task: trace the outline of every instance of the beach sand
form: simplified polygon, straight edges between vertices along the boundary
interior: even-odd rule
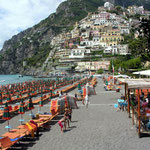
[[[101,79],[98,79],[98,84],[96,88],[97,95],[90,96],[90,103],[88,107],[83,106],[81,102],[78,101],[79,109],[73,110],[72,119],[73,122],[69,125],[72,127],[66,130],[62,135],[60,128],[57,122],[59,118],[54,119],[51,123],[51,127],[50,131],[41,132],[40,134],[39,140],[31,141],[32,142],[28,145],[23,144],[24,148],[21,149],[38,150],[150,150],[150,137],[145,137],[139,139],[135,128],[132,124],[132,120],[128,118],[128,114],[125,112],[117,112],[113,105],[121,95],[122,91],[118,93],[111,91],[105,91],[103,87],[103,83]],[[16,127],[19,123],[18,121],[20,117],[19,115],[11,119],[9,124],[12,124],[12,127]],[[4,125],[6,125],[6,122],[1,124],[0,134],[4,133]],[[49,110],[49,106],[47,105],[41,110],[47,111]],[[71,92],[73,94],[77,91],[75,90]],[[34,112],[38,110],[35,108]],[[26,118],[30,116],[25,115]]]

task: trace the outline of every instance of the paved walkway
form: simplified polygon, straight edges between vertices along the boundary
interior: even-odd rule
[[[118,100],[116,99],[120,97],[121,93],[111,92],[105,92],[103,88],[103,84],[101,80],[102,79],[98,79],[98,84],[96,88],[97,93],[98,94],[90,97],[90,104],[88,108],[86,108],[79,102],[79,110],[73,110],[73,123],[71,123],[71,128],[66,131],[65,133],[61,134],[60,129],[57,123],[51,127],[51,131],[43,133],[38,142],[29,149],[34,150],[40,150],[42,149],[47,150],[51,149],[52,150],[150,150],[150,137],[144,138],[139,139],[135,129],[132,125],[132,121],[128,117],[126,112],[116,112],[116,110],[113,106],[114,103]]]
[[[73,114],[72,118],[73,122],[71,124],[71,128],[64,133],[63,134],[60,132],[60,128],[57,123],[58,117],[57,120],[52,121],[53,125],[51,125],[51,130],[46,132],[42,132],[38,140],[32,142],[22,149],[39,150],[150,150],[150,137],[144,138],[139,139],[135,129],[132,125],[132,120],[128,118],[127,112],[117,112],[113,105],[121,95],[121,93],[112,92],[108,92],[104,91],[103,86],[101,79],[98,79],[98,84],[96,88],[97,94],[90,97],[90,104],[88,108],[86,108],[78,101],[79,109],[73,110]],[[50,109],[46,105],[43,110]],[[72,92],[73,93],[76,91]]]

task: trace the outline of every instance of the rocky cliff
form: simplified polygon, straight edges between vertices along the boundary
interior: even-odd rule
[[[41,67],[43,63],[46,59],[53,47],[50,46],[51,39],[63,30],[70,30],[75,22],[80,20],[86,16],[89,10],[90,11],[94,11],[96,10],[98,6],[103,5],[103,1],[101,0],[69,0],[59,4],[61,5],[57,8],[56,13],[51,14],[50,16],[33,27],[22,32],[17,35],[14,36],[9,40],[5,42],[3,47],[1,51],[0,52],[0,74],[12,74],[26,72],[24,73],[30,75],[34,72],[40,72]],[[27,65],[23,67],[23,63],[25,60]]]
[[[137,5],[145,4],[148,9],[150,5],[150,3],[149,5],[150,0],[68,0],[60,4],[56,11],[56,13],[51,14],[49,17],[43,20],[38,24],[33,27],[26,30],[14,36],[9,40],[5,42],[3,47],[1,51],[0,52],[0,74],[13,74],[25,72],[25,74],[31,75],[31,74],[40,72],[41,71],[41,67],[46,59],[50,52],[53,48],[50,44],[51,43],[51,39],[58,34],[63,30],[69,31],[73,26],[75,22],[80,20],[86,16],[88,12],[91,12],[96,10],[99,6],[103,5],[105,1],[108,1],[113,2],[117,5],[121,5],[126,6],[133,4],[139,4]],[[26,64],[23,68],[23,62],[25,61],[27,65]]]

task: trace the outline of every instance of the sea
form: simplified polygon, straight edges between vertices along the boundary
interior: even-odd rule
[[[4,85],[9,84],[22,82],[35,80],[36,79],[31,76],[25,76],[21,77],[18,75],[0,75],[0,85]]]
[[[44,79],[44,80],[51,79],[56,79],[54,78],[35,78],[31,76],[23,76],[23,77],[19,75],[0,75],[0,85],[7,85],[8,84],[19,83],[27,81],[39,80]]]

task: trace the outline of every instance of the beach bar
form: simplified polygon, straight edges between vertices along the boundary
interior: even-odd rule
[[[125,97],[128,103],[128,108],[129,118],[131,115],[131,109],[132,111],[132,123],[136,125],[139,137],[140,137],[145,134],[150,134],[150,79],[117,79],[125,85]]]

